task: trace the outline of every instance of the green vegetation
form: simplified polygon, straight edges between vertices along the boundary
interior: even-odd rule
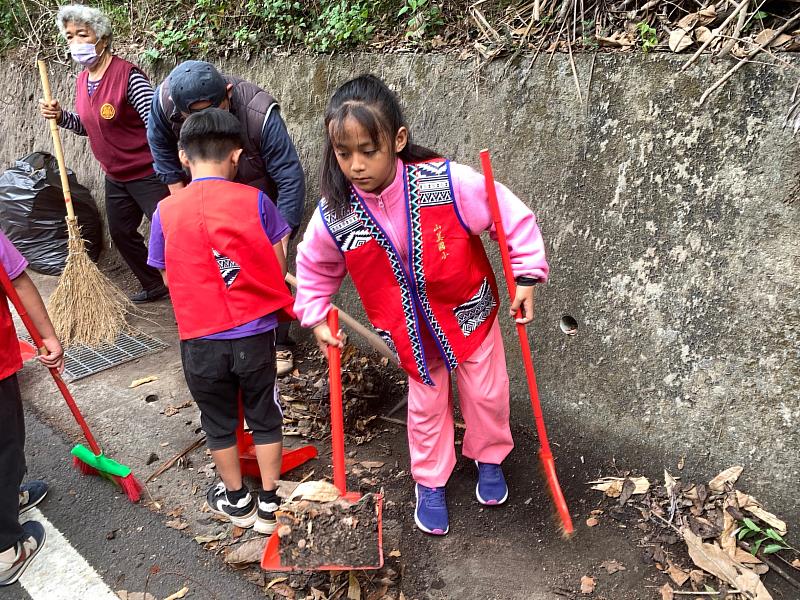
[[[137,43],[144,59],[181,58],[225,54],[232,51],[249,53],[277,46],[299,47],[322,53],[354,48],[375,41],[377,37],[401,41],[405,44],[423,47],[439,34],[445,23],[443,2],[435,0],[245,0],[130,0],[123,2],[108,0],[90,1],[86,4],[98,5],[113,19],[116,40]],[[0,28],[3,34],[0,51],[19,44],[37,48],[52,46],[56,34],[54,20],[58,4],[55,0],[0,0]],[[463,9],[458,1],[456,9]]]
[[[760,548],[765,555],[776,553],[785,550],[796,550],[785,541],[781,535],[771,528],[763,529],[752,520],[746,517],[739,523],[740,527],[737,534],[737,539],[742,540],[747,540],[750,544],[750,550],[751,554],[756,555]],[[768,543],[761,547],[766,542]]]
[[[642,51],[646,53],[654,49],[658,46],[658,37],[656,29],[652,27],[646,22],[642,21],[637,24],[636,29],[639,35],[639,41]]]

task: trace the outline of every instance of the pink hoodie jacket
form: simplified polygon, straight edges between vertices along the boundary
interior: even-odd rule
[[[311,327],[324,320],[331,305],[331,298],[338,290],[347,272],[344,258],[324,224],[319,210],[315,210],[297,250],[297,273],[298,285],[294,308],[303,327]],[[497,183],[498,201],[509,244],[513,272],[516,277],[526,275],[545,283],[549,271],[543,240],[534,215],[529,208],[506,187]],[[398,158],[395,180],[379,196],[357,190],[406,263],[408,252],[408,220],[405,205],[403,178],[404,164]],[[483,175],[464,165],[451,163],[451,173],[457,208],[465,224],[474,235],[488,230],[492,238],[497,240],[488,202]]]

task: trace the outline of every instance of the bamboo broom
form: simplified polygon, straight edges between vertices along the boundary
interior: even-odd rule
[[[128,328],[126,316],[133,306],[127,296],[108,279],[88,256],[73,207],[61,141],[56,120],[49,118],[49,125],[53,140],[67,212],[66,222],[68,229],[68,252],[66,264],[57,286],[49,300],[48,310],[58,336],[65,347],[76,344],[95,346],[105,342],[113,342],[120,333]],[[52,97],[46,63],[40,59],[37,63],[40,74],[45,101],[50,104]]]

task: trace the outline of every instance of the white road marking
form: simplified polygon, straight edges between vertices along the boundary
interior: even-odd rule
[[[77,551],[54,525],[38,510],[38,509],[34,508],[23,514],[22,521],[35,520],[42,524],[47,532],[45,544],[20,579],[21,584],[33,600],[119,600],[118,596],[104,583],[101,577],[95,570]]]

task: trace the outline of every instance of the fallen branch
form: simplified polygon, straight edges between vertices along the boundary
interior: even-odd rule
[[[737,42],[747,19],[747,10],[740,11],[740,13],[735,27],[730,40],[725,43],[718,54],[719,59],[728,55],[733,47]],[[749,0],[745,0],[746,8],[749,4]]]
[[[713,33],[711,37],[703,43],[700,47],[690,58],[678,72],[682,72],[689,68],[699,57],[702,53],[716,38],[720,36],[725,27],[735,18],[737,14],[745,8],[748,4],[750,0],[743,0],[723,22],[719,27],[715,29],[716,33]]]
[[[155,472],[146,479],[144,483],[149,483],[149,482],[162,474],[174,465],[180,459],[204,443],[206,439],[206,435],[203,435],[183,450],[171,458],[166,462]]]
[[[784,23],[779,29],[775,30],[772,36],[749,53],[716,82],[705,91],[695,106],[701,106],[709,96],[712,93],[723,85],[743,66],[748,63],[750,59],[767,47],[780,35],[796,23],[800,18],[800,11]]]

